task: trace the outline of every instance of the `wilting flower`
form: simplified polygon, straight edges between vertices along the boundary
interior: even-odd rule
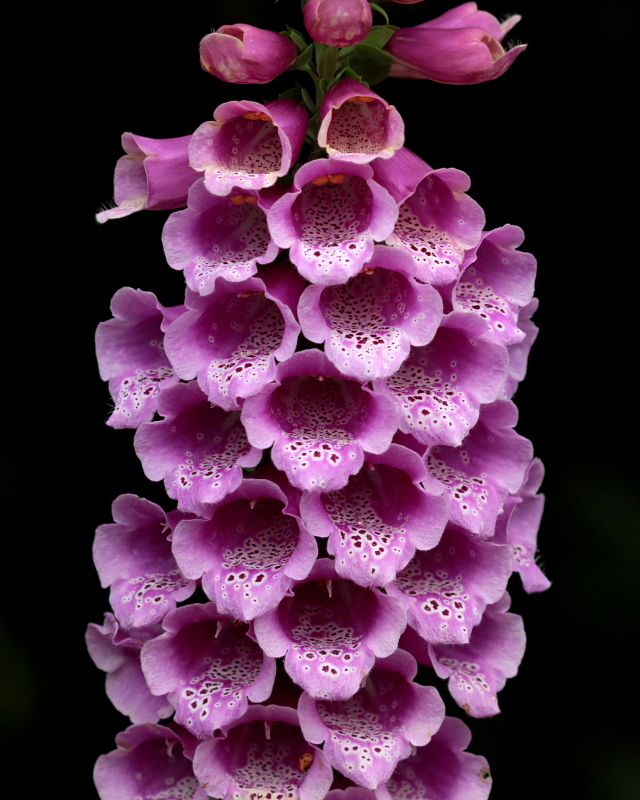
[[[334,85],[326,94],[321,109],[321,123],[318,135],[318,146],[326,149],[330,157],[355,163],[367,163],[377,158],[389,158],[404,144],[404,123],[398,111],[364,84],[351,78],[346,78]]]
[[[246,24],[222,25],[218,30],[204,37],[200,44],[200,58],[203,69],[226,82],[245,84],[261,84],[270,82],[288,68],[295,60],[298,54],[297,46],[287,37],[281,34]]]
[[[104,210],[96,215],[97,222],[103,223],[110,219],[123,217],[144,209],[164,210],[177,208],[186,205],[188,190],[199,175],[189,165],[188,149],[191,135],[170,139],[153,139],[126,132],[122,136],[122,146],[126,154],[119,159],[116,165],[114,179],[114,196],[116,207]]]
[[[303,9],[305,26],[310,35],[316,42],[335,47],[343,47],[355,44],[366,38],[372,26],[372,12],[368,0],[308,0]]]
[[[228,195],[234,187],[255,191],[273,185],[278,177],[285,176],[297,159],[306,134],[308,123],[308,114],[300,103],[292,99],[280,99],[263,105],[253,101],[233,101],[222,104],[214,111],[214,122],[205,122],[195,131],[189,149],[191,168],[204,173],[206,189],[216,195]]]
[[[506,72],[518,55],[525,50],[526,45],[519,45],[507,51],[500,44],[503,38],[520,19],[518,15],[513,16],[501,24],[492,14],[477,10],[476,2],[468,2],[446,12],[439,17],[417,26],[397,30],[387,44],[388,51],[395,57],[390,75],[403,78],[427,78],[437,82],[457,84],[473,84],[495,79]]]

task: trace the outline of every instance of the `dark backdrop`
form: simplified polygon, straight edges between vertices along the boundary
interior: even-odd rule
[[[518,431],[530,438],[547,467],[547,507],[540,535],[544,564],[554,586],[544,595],[527,596],[513,576],[514,611],[523,614],[529,642],[520,672],[500,694],[501,716],[472,721],[472,751],[486,755],[494,773],[492,800],[571,797],[586,800],[630,800],[639,796],[632,753],[639,747],[635,710],[637,672],[631,616],[637,597],[640,516],[633,478],[636,392],[632,387],[636,338],[634,224],[623,220],[627,118],[624,56],[631,44],[630,3],[584,4],[488,1],[481,6],[494,13],[519,12],[525,17],[512,34],[531,45],[505,76],[494,82],[466,88],[392,78],[376,88],[397,106],[407,121],[407,144],[435,167],[456,166],[472,176],[472,196],[486,208],[489,228],[512,222],[526,229],[525,247],[538,255],[539,334],[527,377],[516,397],[521,413]],[[17,287],[5,298],[5,311],[14,321],[4,332],[10,361],[5,429],[6,591],[0,619],[3,654],[2,730],[17,759],[63,781],[67,797],[95,797],[90,774],[96,756],[113,748],[113,737],[128,722],[112,709],[103,692],[103,676],[84,653],[83,632],[88,621],[100,621],[109,604],[90,561],[93,529],[110,518],[110,503],[121,492],[136,492],[170,508],[160,485],[147,482],[132,449],[133,432],[107,429],[108,395],[93,360],[93,332],[98,322],[109,317],[109,297],[124,284],[154,291],[165,305],[182,302],[183,277],[164,262],[159,233],[168,212],[143,212],[98,228],[92,214],[112,197],[112,172],[123,130],[158,138],[190,134],[225,99],[269,100],[291,83],[288,73],[270,85],[238,87],[221,83],[199,69],[198,41],[220,23],[247,22],[266,28],[303,27],[295,0],[219,0],[215,3],[177,4],[170,12],[151,6],[109,7],[59,15],[33,28],[36,45],[21,50],[32,121],[18,124],[4,161],[17,166],[24,197],[4,241],[19,241],[19,256],[5,264]],[[445,11],[449,2],[430,0],[412,7],[387,4],[397,25],[414,25]]]

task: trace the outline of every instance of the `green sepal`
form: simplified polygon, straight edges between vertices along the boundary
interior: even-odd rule
[[[355,46],[355,50],[350,59],[350,66],[354,71],[362,76],[361,81],[370,86],[377,84],[384,80],[389,74],[394,61],[393,56],[386,52],[366,44],[361,43]]]

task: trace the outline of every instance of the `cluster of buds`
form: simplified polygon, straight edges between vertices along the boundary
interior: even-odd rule
[[[171,209],[162,237],[167,263],[186,280],[184,304],[166,307],[149,291],[124,287],[112,297],[112,318],[99,325],[96,338],[99,367],[113,398],[110,426],[136,429],[135,449],[148,479],[163,482],[176,507],[169,511],[135,494],[120,495],[113,504],[113,522],[98,527],[93,554],[102,586],[110,589],[111,612],[87,630],[88,651],[107,676],[107,694],[133,724],[117,737],[118,749],[98,759],[94,776],[101,800],[423,800],[486,800],[492,784],[486,759],[466,752],[471,733],[459,718],[447,717],[437,684],[446,680],[453,700],[472,718],[498,713],[498,693],[517,671],[526,646],[522,619],[510,611],[507,582],[518,571],[527,592],[543,591],[550,584],[536,563],[536,537],[542,511],[542,467],[529,441],[516,433],[515,393],[535,337],[534,257],[521,250],[523,231],[511,225],[486,231],[482,208],[467,194],[470,179],[456,168],[433,168],[404,146],[404,122],[395,108],[371,88],[366,76],[388,74],[468,84],[497,77],[514,61],[517,48],[505,54],[498,42],[509,27],[469,2],[413,30],[372,25],[372,7],[364,0],[308,0],[303,15],[314,46],[292,29],[286,35],[241,24],[223,26],[201,42],[202,65],[219,78],[236,83],[266,83],[291,66],[311,75],[317,99],[299,89],[266,103],[241,100],[223,103],[192,135],[161,141],[126,133],[115,176],[115,207],[97,215],[100,222],[146,208]],[[433,686],[415,681],[419,664],[431,671]]]

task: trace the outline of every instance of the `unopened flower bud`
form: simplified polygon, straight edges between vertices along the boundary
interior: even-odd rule
[[[331,46],[339,47],[350,46],[362,41],[368,34],[372,26],[372,11],[368,0],[309,0],[304,9],[304,19],[306,28],[313,39],[317,42]]]
[[[201,41],[200,48],[201,63],[204,69],[223,81],[244,84],[262,84],[272,81],[290,66],[295,60],[298,54],[297,46],[285,35],[246,24],[222,25],[217,31],[208,35]]]

